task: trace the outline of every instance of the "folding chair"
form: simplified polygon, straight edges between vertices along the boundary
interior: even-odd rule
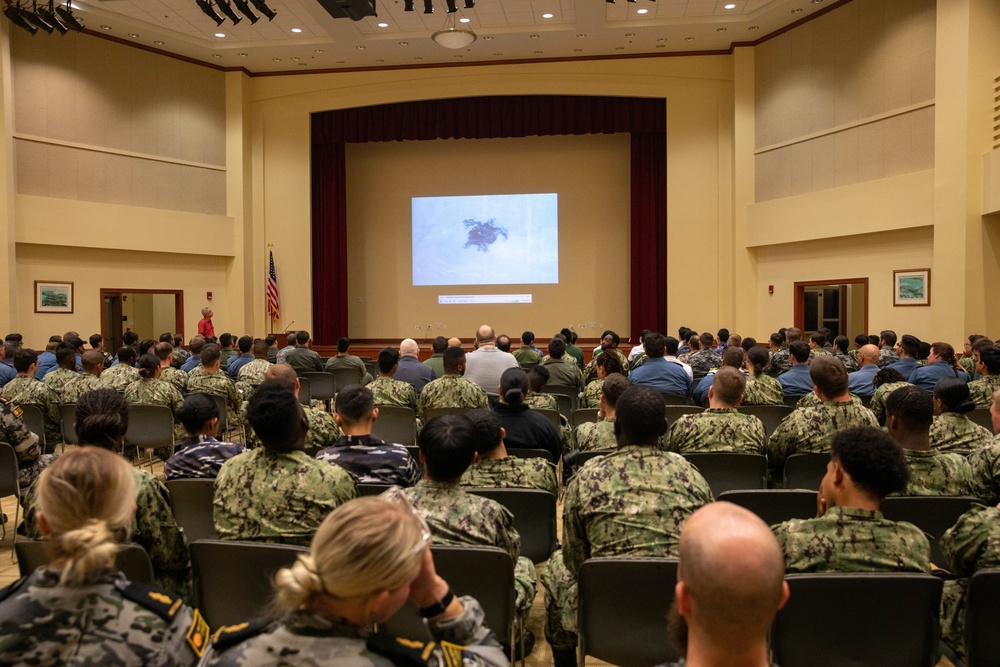
[[[579,408],[574,410],[571,417],[572,426],[575,428],[584,423],[591,423],[599,421],[598,416],[599,408]]]
[[[792,455],[787,458],[784,467],[784,489],[805,489],[818,491],[820,483],[826,473],[827,466],[831,456],[827,453],[802,453]]]
[[[273,594],[272,580],[275,572],[292,564],[299,553],[309,553],[306,548],[293,545],[210,540],[200,540],[189,544],[194,577],[196,605],[211,628],[238,623],[263,614]]]
[[[968,418],[975,423],[985,428],[991,432],[993,431],[992,420],[989,408],[980,408],[967,413]]]
[[[556,395],[559,406],[559,411],[568,418],[571,416],[573,411],[579,407],[579,400],[580,388],[573,386],[554,384],[547,384],[540,390],[544,393]],[[567,406],[565,401],[559,399],[558,396],[566,396],[569,400],[569,405]]]
[[[520,458],[543,458],[551,463],[555,463],[552,457],[552,453],[547,450],[526,448],[511,448],[507,450],[508,455]]]
[[[702,407],[698,406],[678,404],[667,404],[664,408],[664,414],[667,419],[671,423],[682,415],[702,413],[704,410]]]
[[[783,419],[794,410],[786,405],[753,405],[751,406],[740,406],[737,410],[741,413],[755,416],[763,422],[767,436],[769,436]]]
[[[152,562],[146,550],[139,545],[132,543],[118,544],[115,567],[123,573],[129,581],[148,584],[155,584],[155,579]],[[49,540],[32,540],[23,538],[13,546],[17,556],[19,572],[21,577],[27,577],[38,568],[47,565],[50,561]]]
[[[666,630],[666,617],[674,598],[678,560],[665,558],[590,558],[583,563],[578,574],[578,611],[579,665],[584,666],[587,655],[621,667],[645,667],[677,660],[681,655],[670,643]]]
[[[916,526],[929,536],[931,551],[931,562],[941,567],[947,567],[938,542],[944,532],[953,526],[961,515],[968,511],[974,503],[979,502],[976,498],[969,496],[948,497],[944,496],[893,496],[883,499],[880,510],[885,518],[895,521],[906,521]]]
[[[515,611],[514,564],[508,553],[497,547],[487,546],[443,546],[435,545],[431,547],[437,573],[447,581],[456,595],[470,595],[477,599],[484,610],[488,625],[502,641],[506,638],[510,642],[512,662],[514,641],[524,639]],[[412,605],[407,605],[379,627],[397,636],[416,639],[427,637],[426,627]]]
[[[59,404],[61,420],[61,429],[65,450],[65,444],[79,445],[79,439],[75,427],[75,423],[76,403]]]
[[[155,405],[143,405],[135,404],[128,407],[129,424],[125,436],[125,442],[135,447],[141,466],[141,450],[163,447],[169,447],[172,456],[174,449],[173,433],[174,423],[171,409],[165,406]],[[149,465],[152,471],[152,454],[150,454]]]
[[[44,426],[44,418],[42,410],[39,405],[31,404],[20,404],[22,411],[22,420],[26,427],[38,436],[38,443],[39,447],[43,452],[47,452],[46,445],[46,434]]]
[[[726,491],[748,489],[765,489],[766,485],[767,457],[763,455],[726,452],[711,452],[707,453],[684,453],[683,457],[696,467],[709,484],[713,496],[717,496]]]
[[[335,383],[336,391],[338,392],[347,386],[354,384],[361,384],[364,375],[357,368],[338,368],[326,371],[333,376]],[[319,396],[314,396],[314,398],[319,398]]]
[[[20,499],[19,472],[16,453],[11,445],[5,442],[0,442],[0,498],[15,496],[15,508],[13,540],[13,546],[17,547],[17,538],[16,527],[19,523]],[[6,536],[6,522],[1,525],[3,540]],[[14,549],[12,549],[10,558],[14,559]],[[2,506],[0,506],[0,512],[2,512]]]
[[[790,396],[783,396],[783,403],[792,409],[796,409],[798,402],[805,394]]]
[[[691,405],[688,396],[684,395],[666,394],[661,393],[661,398],[662,396],[665,405],[672,406],[687,406]],[[696,407],[697,411],[701,411],[701,406],[691,406]]]
[[[558,410],[530,408],[533,410],[549,419],[549,420],[557,430],[561,429],[561,414]]]
[[[307,406],[311,406],[311,381],[307,378],[299,377],[299,391],[298,396],[300,404]]]
[[[966,654],[966,667],[1000,667],[1000,633],[996,632],[1000,624],[1000,607],[996,603],[1000,596],[1000,569],[986,569],[975,573],[969,583],[965,601],[966,616],[964,630]]]
[[[816,516],[817,508],[817,492],[806,490],[768,489],[752,489],[726,491],[716,496],[716,500],[730,502],[750,510],[770,526],[792,519],[808,519]]]
[[[310,399],[322,400],[326,406],[328,411],[332,412],[332,407],[331,402],[336,393],[336,384],[335,377],[332,373],[325,371],[309,372],[303,373],[300,377],[300,385],[302,379],[308,380],[310,388]]]
[[[537,565],[547,561],[557,546],[556,519],[556,498],[549,492],[537,489],[505,488],[468,488],[468,492],[493,500],[510,510],[514,518],[514,526],[521,538],[521,555],[530,559]]]
[[[939,640],[939,609],[943,583],[941,579],[927,574],[895,573],[827,573],[823,574],[791,574],[786,577],[791,593],[787,604],[778,613],[771,630],[771,645],[774,663],[786,667],[933,667]]]
[[[377,496],[389,489],[392,485],[387,484],[369,483],[365,483],[359,482],[357,485],[359,496]]]
[[[165,484],[170,496],[171,509],[175,519],[183,531],[189,543],[203,539],[219,539],[214,527],[213,504],[215,478],[185,479],[167,480]]]
[[[415,412],[412,408],[401,406],[378,406],[378,417],[372,425],[372,431],[374,435],[386,442],[407,446],[415,444],[416,430],[415,426],[416,422]]]

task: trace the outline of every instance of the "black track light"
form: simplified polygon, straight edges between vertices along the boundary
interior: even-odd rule
[[[424,0],[424,14],[432,14],[434,11],[433,0]]]
[[[414,9],[413,0],[404,0],[404,11],[412,12]]]
[[[50,35],[54,32],[54,26],[37,13],[37,3],[33,3],[31,10],[25,7],[21,9],[22,16],[30,22]]]
[[[17,6],[12,5],[8,5],[3,8],[3,13],[13,24],[26,30],[33,35],[37,33],[38,28],[31,24],[22,14],[22,10]]]
[[[221,25],[225,19],[217,13],[209,0],[196,0],[197,4],[202,11],[218,25]]]
[[[465,8],[467,9],[471,9],[475,7],[475,1],[473,0],[465,0]]]
[[[263,0],[251,0],[254,7],[270,21],[276,16],[276,12],[268,7]]]
[[[232,1],[243,15],[249,20],[251,24],[255,24],[259,19],[260,17],[252,11],[246,0],[232,0]]]
[[[62,23],[55,14],[54,4],[53,0],[50,0],[47,6],[45,5],[36,8],[36,13],[63,35],[67,34],[70,28],[63,23]]]
[[[218,8],[225,16],[231,20],[234,25],[238,24],[242,19],[233,9],[229,2],[226,0],[216,0],[216,5]]]
[[[446,0],[447,9],[447,13],[451,14],[452,13],[456,13],[458,10],[457,5],[455,0]]]
[[[68,2],[66,6],[61,6],[56,8],[56,12],[60,19],[69,27],[80,33],[84,28],[84,26],[80,20],[74,15]]]

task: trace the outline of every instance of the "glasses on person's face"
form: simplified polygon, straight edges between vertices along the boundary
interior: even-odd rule
[[[429,528],[424,517],[413,504],[403,489],[397,486],[392,486],[378,496],[380,498],[404,508],[415,517],[421,530],[421,535],[419,540],[415,546],[411,549],[410,554],[415,554],[420,552],[430,543],[432,536]]]

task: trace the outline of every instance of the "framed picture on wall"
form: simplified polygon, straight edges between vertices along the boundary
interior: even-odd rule
[[[46,281],[35,281],[35,313],[65,313],[72,314],[74,310],[74,282]]]
[[[930,301],[929,284],[930,269],[894,270],[894,306],[929,306]]]

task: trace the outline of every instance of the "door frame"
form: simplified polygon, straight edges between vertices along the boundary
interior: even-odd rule
[[[113,288],[100,288],[100,302],[102,311],[101,315],[101,334],[104,339],[108,338],[110,332],[104,330],[104,324],[103,311],[106,295],[138,294],[170,294],[175,296],[175,330],[170,333],[183,333],[184,311],[184,290],[152,289],[122,288],[117,289]],[[110,353],[114,354],[114,350]]]
[[[862,285],[864,289],[864,309],[863,332],[868,332],[869,280],[864,278],[855,278],[820,280],[793,282],[793,291],[794,312],[793,316],[794,326],[804,330],[804,310],[805,288],[810,287],[828,285]],[[846,304],[846,294],[843,303]]]

